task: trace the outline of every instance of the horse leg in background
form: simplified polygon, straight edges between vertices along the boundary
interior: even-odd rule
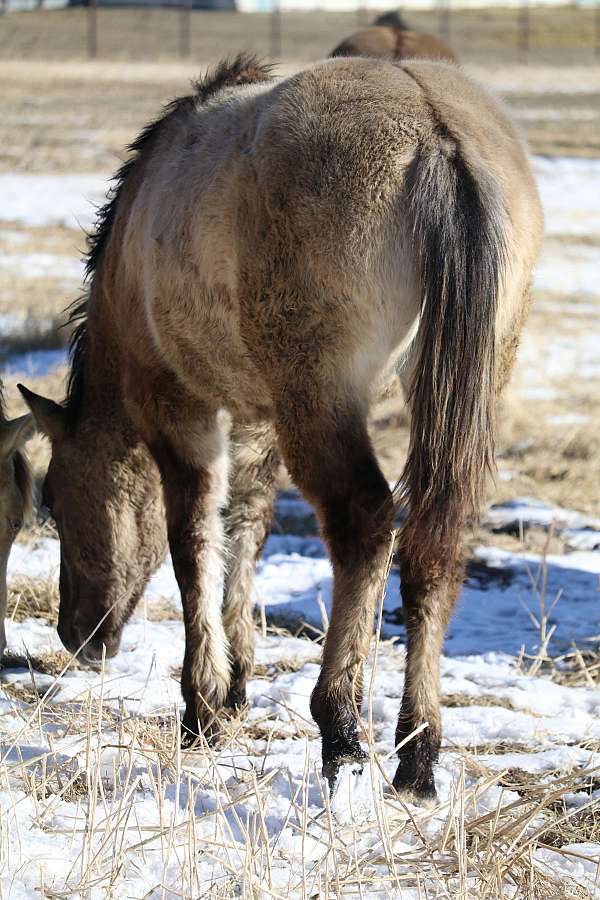
[[[322,410],[315,409],[311,417],[291,420],[290,411],[305,409],[314,399],[288,397],[285,412],[278,425],[278,433],[284,460],[293,479],[306,498],[315,506],[329,551],[334,574],[333,605],[323,653],[321,672],[311,699],[311,711],[322,735],[323,772],[333,793],[341,765],[364,760],[366,756],[359,743],[356,711],[362,701],[362,670],[372,635],[375,604],[383,588],[393,525],[393,506],[390,490],[373,453],[363,413],[350,408],[341,400]]]
[[[208,414],[185,429],[183,422],[153,437],[149,445],[159,467],[163,483],[169,543],[176,577],[181,592],[186,640],[181,686],[186,709],[182,723],[184,737],[194,739],[201,731],[208,737],[216,736],[218,728],[216,719],[226,700],[230,684],[230,666],[227,643],[222,618],[223,580],[223,547],[224,539],[221,511],[226,499],[228,459],[227,439],[214,414]]]
[[[233,677],[226,705],[237,709],[246,703],[246,682],[254,669],[254,630],[252,589],[256,561],[262,550],[269,531],[280,463],[275,432],[270,424],[253,425],[234,426],[231,436],[232,469],[230,479],[230,497],[225,519],[227,550],[223,619],[226,634],[229,641]]]

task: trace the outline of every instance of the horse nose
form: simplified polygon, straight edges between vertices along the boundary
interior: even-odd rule
[[[84,662],[88,664],[96,664],[102,660],[103,655],[105,659],[110,659],[116,656],[119,650],[121,638],[120,632],[113,635],[94,636],[85,643],[85,638],[81,638],[80,645],[86,644],[82,648],[79,658]]]
[[[58,635],[63,645],[70,653],[75,654],[79,648],[80,644],[72,626],[59,618],[57,629]]]

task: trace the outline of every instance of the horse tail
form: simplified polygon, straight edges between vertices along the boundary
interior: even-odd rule
[[[487,474],[494,471],[495,326],[498,297],[504,268],[506,216],[500,185],[473,160],[468,161],[457,140],[445,130],[436,145],[421,148],[408,170],[406,188],[422,285],[421,311],[410,390],[411,426],[408,458],[398,486],[400,501],[408,508],[400,539],[401,554],[410,563],[422,564],[427,556],[441,564],[455,564],[460,552],[460,530],[467,516],[478,515],[484,495]]]

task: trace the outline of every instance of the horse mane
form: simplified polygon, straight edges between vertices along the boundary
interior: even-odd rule
[[[399,10],[394,10],[382,14],[374,20],[373,25],[378,26],[385,26],[394,28],[405,31],[409,29]]]
[[[272,65],[261,62],[254,54],[240,53],[232,60],[223,60],[203,76],[192,82],[193,93],[173,100],[164,106],[159,116],[144,127],[138,136],[127,148],[130,157],[121,165],[112,179],[113,183],[108,192],[106,202],[98,208],[94,228],[86,235],[87,250],[84,258],[85,266],[85,283],[90,283],[99,266],[113,229],[120,197],[125,184],[134,169],[154,142],[164,125],[182,112],[201,106],[225,89],[270,81],[272,77]],[[91,292],[88,290],[68,307],[66,325],[72,329],[69,347],[70,368],[68,378],[65,405],[67,425],[73,425],[79,417],[83,400],[85,359],[87,346],[87,317]]]
[[[231,61],[224,59],[202,77],[192,82],[195,94],[201,103],[205,103],[219,92],[227,88],[267,82],[272,80],[273,65],[260,61],[254,54],[241,53]]]

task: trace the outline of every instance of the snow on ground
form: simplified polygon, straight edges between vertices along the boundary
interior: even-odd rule
[[[471,654],[442,660],[442,695],[466,697],[465,705],[449,705],[443,712],[444,749],[437,773],[440,804],[435,811],[402,807],[388,792],[378,799],[380,814],[353,828],[343,809],[331,820],[319,775],[319,740],[309,712],[309,696],[318,673],[319,646],[303,638],[259,635],[257,654],[260,675],[249,682],[249,714],[237,733],[215,757],[200,753],[157,752],[148,739],[134,737],[148,720],[159,729],[179,705],[179,688],[174,676],[185,651],[181,621],[150,621],[140,611],[125,629],[121,652],[101,673],[73,668],[55,684],[52,676],[34,675],[38,691],[50,689],[43,714],[18,699],[17,686],[30,687],[32,676],[26,664],[3,670],[0,677],[9,692],[0,703],[4,758],[0,771],[0,796],[4,812],[0,849],[7,863],[2,883],[3,898],[34,898],[42,882],[50,896],[88,896],[78,885],[93,882],[92,898],[104,896],[133,898],[176,896],[251,896],[243,888],[252,881],[255,896],[297,897],[314,896],[337,896],[336,881],[346,886],[343,896],[359,896],[352,860],[359,857],[358,876],[364,880],[363,896],[417,898],[424,883],[434,897],[440,876],[425,866],[425,876],[415,885],[415,867],[424,850],[418,830],[424,832],[432,859],[451,868],[452,852],[434,852],[454,818],[457,786],[464,783],[466,820],[521,801],[518,793],[494,786],[502,771],[517,768],[543,783],[557,772],[573,774],[566,808],[577,812],[590,798],[576,787],[576,773],[600,765],[600,754],[588,746],[600,740],[600,694],[587,688],[569,688],[519,673],[512,658],[501,652]],[[388,780],[394,775],[394,728],[403,685],[404,649],[383,644],[363,716],[372,722],[371,745]],[[593,893],[600,847],[594,844],[565,851],[537,850],[533,858]],[[61,646],[54,630],[40,619],[9,624],[10,648],[26,647],[33,657]],[[56,547],[42,541],[28,556],[20,547],[12,559],[12,572],[46,575],[56,567]],[[478,771],[464,767],[463,748],[476,750]],[[390,888],[392,872],[402,877],[403,890]],[[103,698],[103,720],[90,700]],[[532,812],[529,832],[545,819]],[[37,784],[37,799],[25,785]],[[174,738],[164,724],[165,742]],[[97,798],[87,807],[84,796]]]
[[[545,235],[567,235],[587,238],[591,235],[600,235],[600,209],[597,199],[597,187],[600,176],[600,160],[562,157],[534,157],[533,165],[545,213]]]
[[[0,273],[15,275],[21,278],[45,278],[49,277],[80,282],[83,276],[84,267],[82,262],[69,256],[46,253],[4,253],[0,257]]]
[[[571,297],[575,295],[588,294],[598,296],[600,290],[598,273],[600,269],[600,246],[590,247],[578,244],[569,245],[549,243],[542,251],[535,273],[534,286],[537,291]],[[596,305],[593,310],[596,316],[600,315],[600,309]],[[587,309],[585,313],[589,314],[591,310]]]
[[[540,632],[532,618],[539,620],[543,603],[550,612],[548,627],[555,627],[552,646],[556,652],[567,650],[573,642],[583,643],[600,632],[600,605],[597,594],[600,572],[600,523],[574,512],[524,499],[494,507],[488,515],[491,526],[509,531],[538,525],[563,531],[578,549],[565,555],[548,554],[543,571],[538,555],[513,553],[491,547],[479,547],[469,567],[467,580],[447,634],[445,652],[452,656],[499,652],[517,656],[523,646],[529,654],[539,648]],[[320,630],[323,626],[323,605],[328,616],[331,611],[332,573],[324,545],[318,537],[271,534],[257,567],[256,604],[263,607],[269,620],[296,630],[304,622]],[[58,540],[42,539],[34,546],[15,544],[9,561],[8,577],[58,578],[60,554]],[[381,631],[383,638],[404,637],[400,601],[400,582],[397,570],[393,569],[386,588]],[[163,598],[178,604],[179,594],[169,557],[152,578],[147,590],[149,600]],[[289,493],[282,500],[283,515],[278,509],[277,517],[290,517],[290,507],[297,503],[299,520],[306,515],[304,500],[291,498]],[[22,635],[23,630],[9,623],[8,634]]]
[[[308,702],[318,673],[319,646],[305,638],[263,633],[258,636],[258,675],[249,683],[249,711],[224,748],[210,758],[200,752],[180,756],[174,751],[173,721],[180,702],[177,675],[184,654],[184,630],[179,617],[154,622],[151,611],[160,597],[178,601],[169,560],[155,576],[140,607],[124,631],[121,651],[101,672],[71,667],[56,684],[54,676],[30,672],[25,658],[0,673],[7,695],[0,699],[0,727],[5,753],[0,775],[5,810],[0,852],[9,861],[2,886],[5,898],[33,898],[39,886],[80,896],[78,885],[94,881],[101,897],[112,878],[114,897],[160,897],[193,879],[185,896],[234,896],[248,878],[260,897],[290,897],[321,896],[357,896],[356,876],[367,880],[364,896],[420,897],[413,860],[426,858],[419,831],[426,835],[429,857],[454,820],[457,792],[462,791],[468,822],[499,807],[529,811],[528,834],[547,821],[544,812],[522,807],[523,795],[495,784],[506,770],[518,770],[542,785],[570,773],[564,808],[575,816],[592,800],[577,782],[577,774],[600,767],[600,692],[589,688],[572,688],[522,673],[513,659],[523,642],[531,652],[540,641],[521,603],[539,613],[539,603],[530,581],[539,560],[490,548],[480,550],[450,630],[442,665],[442,695],[448,698],[443,711],[444,749],[437,771],[440,804],[433,810],[401,807],[378,777],[371,817],[353,826],[346,812],[330,808],[319,776],[319,743]],[[319,538],[277,533],[270,538],[258,569],[257,596],[269,617],[320,624],[319,595],[330,610],[331,571]],[[564,648],[600,631],[597,588],[600,552],[589,551],[548,558],[548,599],[563,591],[549,624],[557,624],[556,645]],[[381,643],[372,686],[361,711],[371,726],[371,747],[388,781],[394,774],[394,728],[403,686],[404,648],[399,644]],[[492,508],[487,519],[497,529],[557,526],[576,534],[595,531],[599,523],[575,512],[524,499]],[[565,850],[535,850],[541,877],[561,875],[594,894],[600,844],[570,845]],[[59,559],[57,541],[45,539],[13,547],[7,577],[57,578]],[[6,623],[10,650],[37,659],[61,648],[55,629],[42,619]],[[276,520],[300,531],[310,530],[313,516],[306,502],[287,491],[278,505]],[[392,575],[385,600],[383,633],[401,636],[397,575]],[[20,699],[19,690],[29,690],[33,676],[39,693],[48,692],[42,714]],[[34,778],[51,784],[49,798],[35,800],[27,786]],[[436,897],[440,876],[426,863],[421,883]],[[69,799],[67,784],[96,800]],[[401,875],[403,888],[390,894],[390,880]],[[172,749],[158,753],[156,732]],[[155,738],[139,738],[150,722]],[[102,721],[93,700],[103,701]],[[371,685],[371,659],[364,683]],[[336,894],[335,879],[347,887]],[[385,821],[394,838],[382,834]],[[351,865],[359,854],[358,876]],[[355,811],[360,797],[349,798]]]
[[[87,230],[93,225],[95,218],[95,208],[104,201],[108,183],[105,174],[45,174],[19,173],[0,173],[0,196],[2,200],[0,207],[0,220],[14,222],[29,226],[63,225],[76,229],[82,227]]]

